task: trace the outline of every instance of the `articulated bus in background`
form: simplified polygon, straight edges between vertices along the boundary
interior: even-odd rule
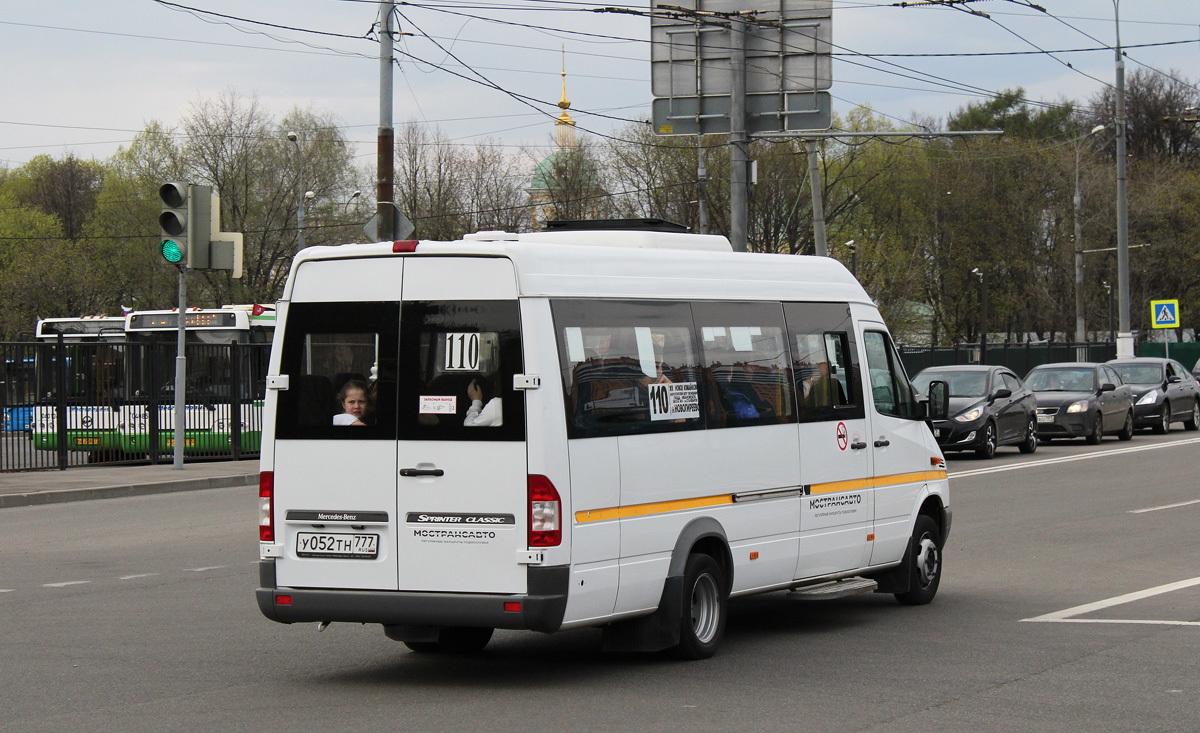
[[[67,445],[70,450],[91,453],[116,451],[120,449],[116,408],[124,398],[124,317],[96,315],[39,319],[34,336],[38,344],[63,344],[62,364],[57,361],[60,357],[43,346],[36,347],[31,357],[35,388],[26,413],[25,425],[36,449],[52,451],[58,448],[56,405],[61,397],[67,408]]]
[[[267,361],[274,328],[274,309],[261,306],[228,306],[218,309],[196,309],[187,311],[184,316],[187,350],[185,408],[185,454],[217,453],[229,450],[236,438],[240,451],[258,452],[261,436],[261,418]],[[170,454],[174,448],[175,412],[175,359],[178,312],[174,310],[132,312],[126,316],[125,334],[128,345],[143,347],[132,350],[128,371],[132,396],[120,410],[123,450],[130,455],[146,455],[155,441],[159,453]],[[158,404],[157,425],[152,425],[151,404]]]
[[[35,449],[53,451],[59,448],[57,416],[60,386],[67,409],[66,450],[89,453],[99,460],[145,458],[155,445],[159,454],[169,454],[173,451],[175,358],[178,314],[175,310],[133,311],[122,317],[99,317],[88,319],[47,319],[38,322],[38,340],[55,342],[62,332],[65,352],[60,369],[57,356],[43,348],[35,373],[38,399],[31,411],[30,431]],[[185,451],[193,454],[230,451],[235,436],[240,451],[258,451],[266,364],[274,326],[274,307],[246,306],[188,310],[185,314],[187,354],[187,434]]]
[[[813,600],[870,591],[892,594],[903,604],[927,604],[936,594],[951,516],[945,462],[925,420],[946,415],[946,383],[934,382],[929,403],[918,401],[875,304],[846,268],[830,258],[734,253],[725,237],[613,228],[606,230],[473,234],[455,242],[416,241],[307,248],[297,255],[279,305],[280,329],[271,354],[261,456],[259,608],[275,622],[372,623],[418,652],[479,650],[497,628],[543,631],[603,626],[607,649],[672,650],[685,659],[711,656],[722,638],[728,598],[787,589]]]

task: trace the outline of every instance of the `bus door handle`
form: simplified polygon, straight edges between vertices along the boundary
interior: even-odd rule
[[[881,439],[874,441],[874,446],[878,448],[883,447],[890,445],[890,441],[886,439]]]
[[[865,449],[867,446],[866,442],[859,441],[851,444],[850,447],[854,450],[858,450]]]
[[[410,477],[431,476],[440,477],[444,475],[444,470],[439,468],[426,469],[420,468],[402,468],[400,471],[400,475],[406,477]]]

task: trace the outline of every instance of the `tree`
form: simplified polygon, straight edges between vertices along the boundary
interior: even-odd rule
[[[1194,163],[1200,144],[1196,123],[1190,121],[1188,110],[1200,106],[1200,89],[1183,80],[1181,74],[1173,70],[1169,76],[1147,69],[1138,68],[1126,77],[1127,152],[1131,157]],[[1084,114],[1085,129],[1098,124],[1111,124],[1116,117],[1115,89],[1109,85],[1089,99],[1088,112]],[[1116,146],[1109,145],[1110,154]]]
[[[62,234],[68,239],[75,240],[82,236],[85,223],[95,208],[97,196],[104,180],[104,166],[94,161],[83,161],[70,154],[61,160],[55,160],[45,155],[38,155],[8,177],[6,186],[16,201],[23,205],[33,207],[58,219],[62,226]]]

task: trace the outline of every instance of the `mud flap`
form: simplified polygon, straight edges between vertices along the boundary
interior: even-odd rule
[[[658,609],[651,615],[612,624],[604,628],[601,650],[621,652],[646,652],[659,651],[677,646],[680,639],[680,626],[683,604],[683,576],[669,576],[664,583],[664,588]]]
[[[912,574],[913,564],[912,560],[914,549],[914,538],[910,536],[905,553],[899,565],[885,572],[866,576],[876,581],[878,585],[874,592],[892,594],[903,593],[910,590],[912,582]]]

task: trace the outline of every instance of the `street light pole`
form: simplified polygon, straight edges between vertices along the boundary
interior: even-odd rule
[[[985,271],[981,268],[976,267],[971,271],[978,276],[980,280],[980,300],[981,304],[980,347],[979,364],[986,364],[986,354],[988,330],[988,295]]]
[[[1117,336],[1117,358],[1130,358],[1134,356],[1130,311],[1130,264],[1129,260],[1126,139],[1125,66],[1121,49],[1119,30],[1119,0],[1113,0],[1116,29],[1116,89],[1115,93],[1116,111],[1117,207],[1118,302],[1119,310],[1119,330]]]
[[[299,184],[300,194],[299,205],[297,214],[298,236],[298,250],[302,250],[306,247],[305,238],[304,211],[307,194],[304,177],[304,159],[298,141],[298,135],[294,132],[287,132],[287,139],[295,146],[299,169]]]
[[[1076,141],[1075,152],[1075,182],[1073,203],[1074,209],[1074,245],[1076,330],[1075,339],[1078,344],[1084,344],[1087,340],[1086,324],[1084,312],[1084,273],[1081,213],[1080,169],[1082,144],[1091,136],[1105,129],[1105,125],[1098,125]],[[1078,361],[1086,361],[1085,346],[1078,346]]]

